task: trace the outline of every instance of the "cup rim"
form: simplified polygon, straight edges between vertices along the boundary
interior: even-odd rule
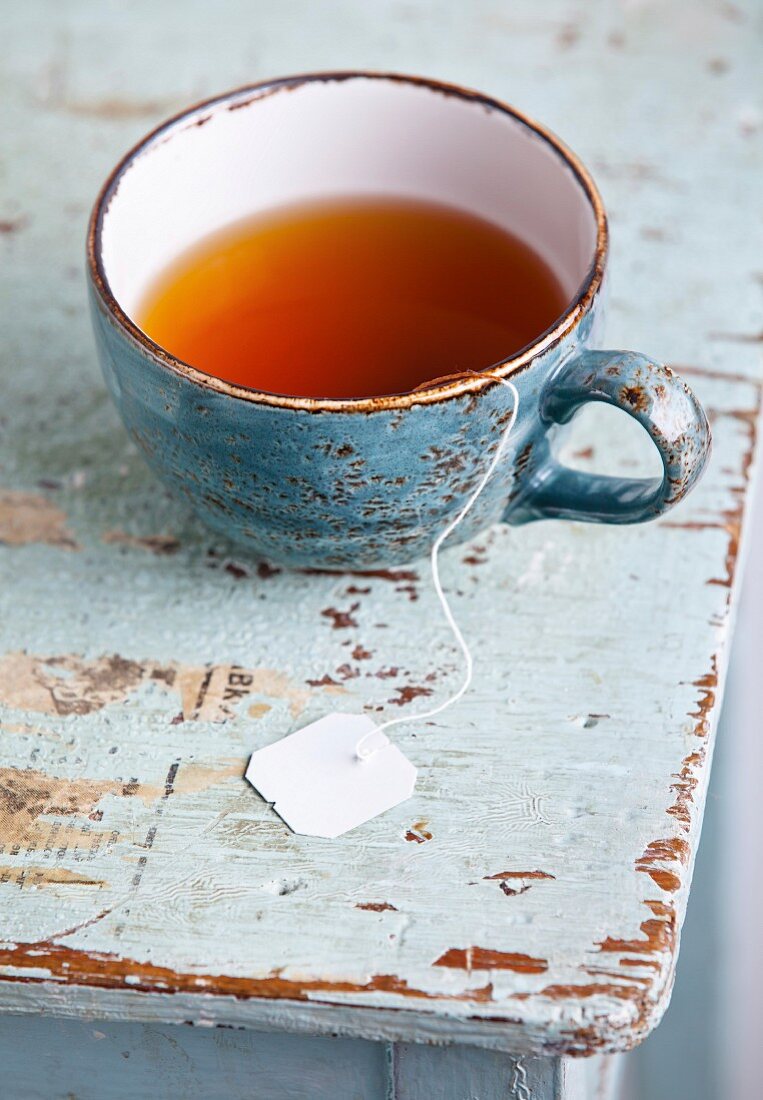
[[[315,412],[369,412],[407,409],[414,405],[431,404],[480,391],[528,366],[537,356],[560,343],[584,315],[602,285],[608,249],[608,224],[603,202],[592,177],[580,159],[551,130],[508,103],[475,90],[433,78],[375,70],[334,70],[304,73],[250,83],[188,106],[155,127],[129,149],[108,175],[97,196],[89,220],[86,245],[86,260],[89,277],[101,302],[125,335],[164,367],[206,389],[256,404]],[[104,218],[126,169],[156,138],[208,108],[213,108],[231,100],[237,99],[236,108],[244,108],[269,95],[308,83],[351,80],[357,78],[398,82],[418,86],[502,112],[531,130],[549,145],[560,160],[570,168],[586,194],[596,219],[596,243],[592,261],[575,295],[553,324],[528,344],[496,364],[484,367],[491,373],[476,377],[446,376],[411,392],[360,398],[328,398],[281,395],[225,381],[182,360],[151,339],[123,310],[110,287],[103,263],[101,241]],[[201,118],[192,123],[201,126]]]

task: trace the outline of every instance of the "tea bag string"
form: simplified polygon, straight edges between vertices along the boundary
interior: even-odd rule
[[[508,423],[478,485],[456,517],[446,526],[433,543],[430,556],[433,585],[447,622],[463,655],[465,666],[465,678],[459,689],[438,706],[418,714],[390,719],[375,728],[361,738],[356,745],[356,756],[361,761],[366,761],[389,742],[376,736],[381,732],[394,726],[434,717],[461,699],[470,687],[473,676],[473,660],[471,652],[457,623],[442,587],[439,568],[439,553],[443,544],[469,513],[487,485],[503,455],[510,435],[514,427],[519,409],[519,396],[515,385],[510,381],[494,374],[469,371],[455,377],[461,377],[465,374],[492,378],[510,391],[513,397],[513,409]]]

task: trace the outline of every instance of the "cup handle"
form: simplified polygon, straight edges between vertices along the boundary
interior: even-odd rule
[[[604,523],[625,524],[645,522],[665,512],[683,498],[703,472],[711,451],[711,431],[704,411],[689,387],[666,367],[638,353],[622,351],[587,351],[561,366],[546,383],[540,397],[540,415],[546,430],[569,421],[580,407],[590,401],[605,402],[628,413],[645,428],[657,448],[663,464],[662,478],[629,478],[595,475],[574,470],[556,461],[545,437],[545,452],[527,486],[508,507],[503,521],[513,525],[546,518],[555,518]]]

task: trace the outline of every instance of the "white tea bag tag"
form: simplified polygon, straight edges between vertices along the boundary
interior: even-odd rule
[[[294,832],[317,837],[335,838],[383,813],[411,796],[416,782],[417,769],[366,715],[333,713],[252,754],[245,776],[262,797],[273,804],[276,812]]]

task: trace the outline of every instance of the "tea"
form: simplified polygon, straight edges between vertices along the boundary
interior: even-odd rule
[[[425,201],[376,197],[299,205],[255,217],[207,237],[179,258],[157,279],[136,319],[150,338],[180,359],[209,374],[259,390],[294,396],[352,398],[407,392],[435,378],[462,371],[487,369],[534,340],[562,314],[567,298],[553,272],[527,243],[496,225],[465,211]]]

